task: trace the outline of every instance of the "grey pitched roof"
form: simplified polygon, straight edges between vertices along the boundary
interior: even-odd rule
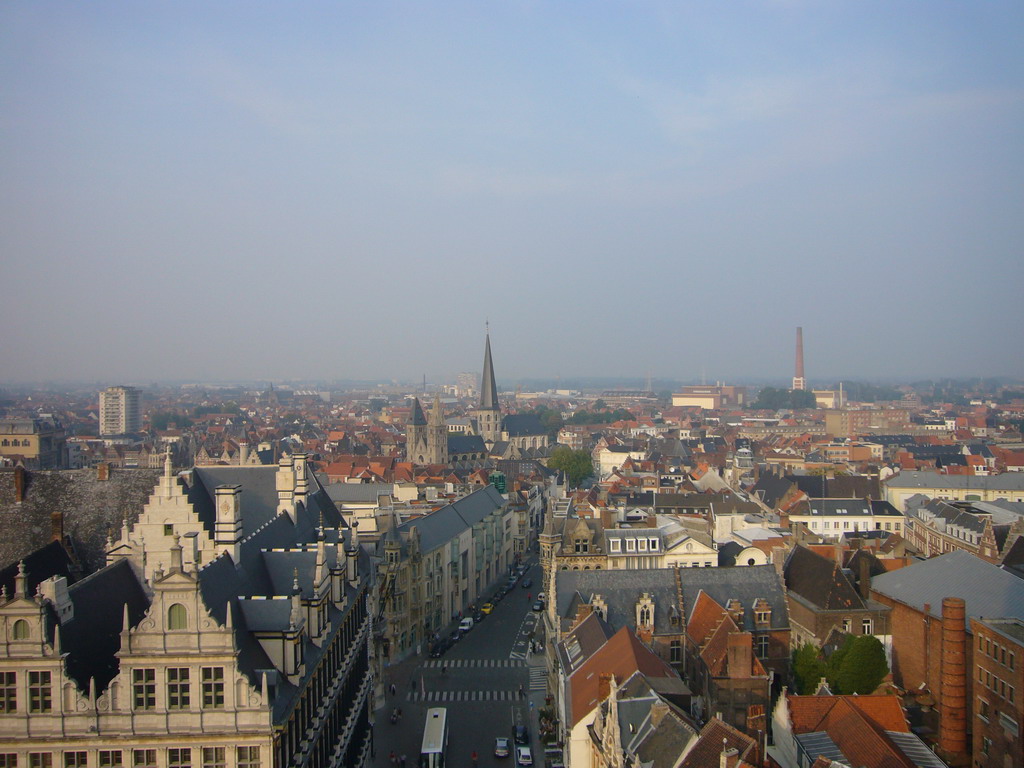
[[[556,613],[566,619],[576,614],[576,605],[581,601],[590,603],[595,595],[600,595],[609,608],[604,618],[614,632],[624,627],[636,628],[635,608],[638,598],[645,592],[651,595],[655,605],[654,623],[656,628],[663,629],[670,627],[671,608],[681,612],[681,607],[677,605],[674,569],[647,569],[643,570],[605,570],[583,571],[562,570],[555,572],[556,586]]]
[[[325,475],[317,474],[318,479],[331,500],[337,504],[354,503],[376,503],[380,495],[388,495],[393,493],[395,487],[390,483],[329,483]]]
[[[128,561],[123,559],[70,586],[68,596],[74,606],[74,617],[61,626],[62,651],[67,653],[67,671],[81,692],[88,692],[90,680],[95,680],[97,691],[102,691],[118,672],[119,664],[117,653],[121,649],[120,635],[125,606],[127,606],[130,626],[135,626],[142,620],[151,602]]]
[[[418,397],[414,399],[410,421],[410,426],[425,426],[428,424]]]
[[[930,488],[968,490],[972,489],[1016,492],[1024,492],[1024,473],[1012,472],[989,476],[947,475],[927,471],[903,471],[885,480],[885,486],[899,489]]]
[[[454,434],[449,434],[447,441],[449,455],[456,455],[470,453],[486,454],[487,450],[483,438],[478,435]]]
[[[527,414],[513,414],[505,416],[502,422],[502,430],[509,433],[510,436],[520,436],[541,435],[547,433],[536,414],[529,413]]]
[[[1007,572],[965,551],[958,550],[872,578],[873,591],[923,611],[926,604],[932,616],[940,617],[943,597],[958,597],[965,600],[965,620],[982,616],[989,617],[1024,618],[1024,581]]]
[[[727,605],[727,601],[734,598],[740,601],[744,609],[744,616],[741,629],[751,631],[756,628],[753,606],[758,598],[764,599],[771,608],[771,629],[789,629],[788,613],[782,581],[773,565],[757,565],[734,568],[680,568],[679,572],[685,604],[687,621],[698,593],[702,590],[723,607]]]
[[[420,539],[420,547],[423,552],[430,552],[456,538],[464,531],[504,506],[505,500],[492,485],[488,485],[425,516],[406,521],[398,529],[400,533],[408,533],[414,528],[418,531]]]

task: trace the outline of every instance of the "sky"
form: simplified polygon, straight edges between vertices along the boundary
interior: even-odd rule
[[[1024,182],[1024,3],[1015,2],[861,2],[782,0],[759,2],[504,1],[500,2],[12,2],[0,12],[0,381],[55,379],[89,381],[367,379],[450,381],[458,371],[480,371],[488,322],[498,380],[544,377],[629,376],[722,381],[793,376],[796,326],[803,327],[808,382],[1024,375]]]

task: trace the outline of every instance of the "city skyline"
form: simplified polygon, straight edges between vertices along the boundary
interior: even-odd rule
[[[1024,326],[1022,242],[1024,62],[1018,39],[1024,8],[1009,2],[978,6],[788,2],[565,6],[530,3],[414,5],[181,3],[146,7],[105,1],[59,9],[40,3],[0,7],[0,159],[0,242],[5,266],[0,299],[5,380],[126,381],[440,380],[479,367],[489,318],[498,381],[622,375],[681,381],[791,380],[794,328],[803,327],[808,382],[1024,376],[1024,359],[1011,347]]]

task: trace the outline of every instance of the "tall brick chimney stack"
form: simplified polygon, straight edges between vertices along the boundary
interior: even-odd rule
[[[942,651],[939,747],[949,756],[966,754],[967,750],[966,650],[965,601],[961,598],[945,597],[942,603]]]
[[[804,361],[802,331],[802,327],[797,327],[796,332],[796,367],[792,385],[792,390],[805,390]]]

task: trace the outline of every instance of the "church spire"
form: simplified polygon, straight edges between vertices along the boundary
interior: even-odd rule
[[[480,409],[494,410],[498,410],[499,406],[495,378],[493,368],[488,330],[486,334],[486,340],[484,362],[481,384],[481,388]]]

